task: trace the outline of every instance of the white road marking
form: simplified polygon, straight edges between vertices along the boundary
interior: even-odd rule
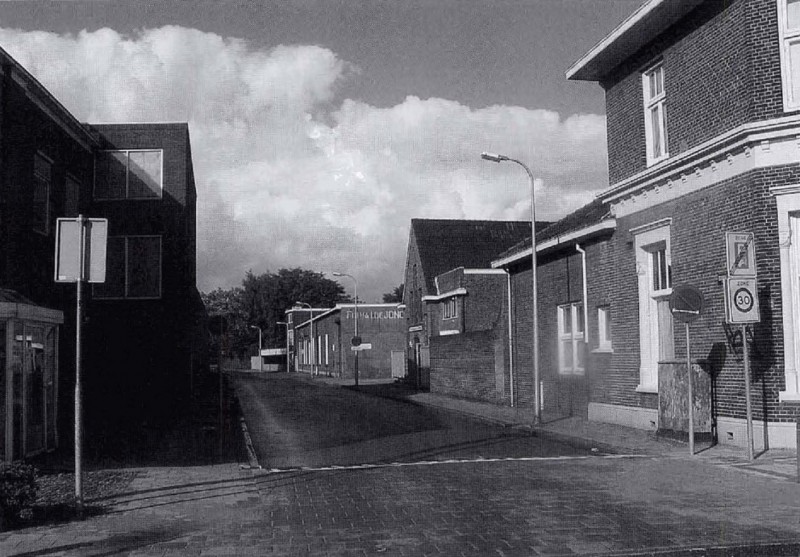
[[[513,457],[456,459],[406,462],[373,463],[350,465],[335,465],[315,467],[262,468],[262,472],[268,474],[276,474],[301,471],[306,472],[332,471],[343,470],[356,470],[399,467],[443,465],[502,462],[543,462],[593,460],[600,459],[611,460],[649,458],[653,458],[653,455],[633,454],[623,454],[621,455],[597,455],[575,456],[535,457]]]

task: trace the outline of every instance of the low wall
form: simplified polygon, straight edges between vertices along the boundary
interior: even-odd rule
[[[449,396],[498,403],[503,402],[503,395],[505,388],[503,362],[497,359],[496,341],[493,331],[477,331],[454,335],[431,337],[430,342],[430,392]]]

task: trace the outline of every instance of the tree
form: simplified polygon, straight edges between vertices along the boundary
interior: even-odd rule
[[[383,303],[403,303],[404,286],[405,285],[401,283],[400,285],[394,288],[391,292],[383,294]]]
[[[297,268],[292,269],[281,269],[276,273],[267,272],[258,276],[249,271],[242,283],[242,303],[249,324],[261,327],[264,347],[280,347],[285,345],[285,326],[276,324],[286,319],[285,311],[301,302],[307,303],[316,308],[331,308],[337,303],[351,302],[351,298],[345,292],[343,287],[336,281],[326,278],[324,274]]]
[[[201,293],[201,297],[209,316],[224,316],[227,323],[227,356],[234,354],[244,356],[250,344],[253,331],[248,330],[247,316],[242,303],[243,288],[235,287],[227,290],[219,288],[208,293]],[[216,336],[212,336],[212,349],[215,353],[219,348]]]

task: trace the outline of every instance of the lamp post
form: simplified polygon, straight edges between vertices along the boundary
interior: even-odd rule
[[[536,240],[535,233],[535,182],[532,172],[525,164],[518,160],[504,155],[483,152],[480,157],[485,160],[498,163],[503,162],[512,162],[517,164],[525,170],[529,178],[531,193],[531,247],[532,277],[532,310],[533,314],[532,325],[532,349],[534,384],[534,423],[538,425],[541,421],[541,400],[540,387],[539,354],[538,314],[537,271]]]
[[[354,341],[358,338],[358,344],[362,344],[360,342],[358,328],[358,306],[357,285],[357,281],[353,276],[346,273],[334,272],[331,274],[336,277],[348,277],[353,281],[354,285]],[[354,360],[354,383],[357,388],[359,385],[359,350],[356,350]]]
[[[263,367],[262,344],[262,331],[260,327],[251,324],[250,329],[257,329],[259,334],[259,347],[258,351],[259,363],[259,371],[263,373]]]
[[[306,306],[309,308],[310,316],[310,328],[311,350],[310,357],[311,355],[311,374],[315,375],[314,371],[315,367],[315,343],[313,325],[313,309],[311,305],[304,302],[298,301],[297,304],[301,306]]]
[[[286,328],[286,371],[288,374],[289,370],[289,334],[288,336],[289,328],[289,323],[287,322],[279,321],[275,323],[278,325],[284,325]]]

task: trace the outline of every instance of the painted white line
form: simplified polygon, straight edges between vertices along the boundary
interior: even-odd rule
[[[310,472],[375,469],[380,468],[464,464],[504,462],[542,462],[591,460],[602,459],[609,460],[653,458],[653,455],[628,454],[618,455],[602,455],[539,457],[515,457],[456,459],[425,461],[380,463],[371,463],[351,465],[335,465],[316,467],[263,468],[263,474],[276,474],[303,471]]]

